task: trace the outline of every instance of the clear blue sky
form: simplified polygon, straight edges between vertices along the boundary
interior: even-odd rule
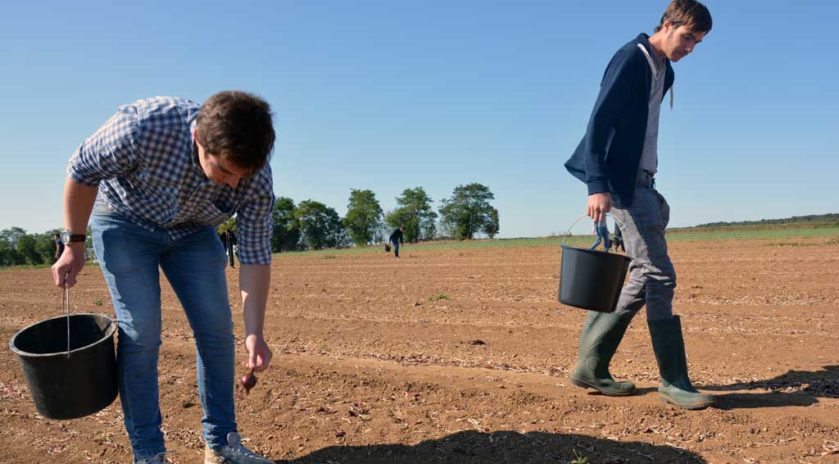
[[[561,167],[582,136],[604,68],[615,49],[640,32],[651,33],[668,1],[475,0],[137,1],[4,1],[0,23],[0,229],[19,226],[34,234],[62,226],[62,192],[66,162],[74,149],[112,114],[118,105],[154,95],[174,95],[201,101],[221,89],[243,89],[264,96],[273,106],[278,139],[272,161],[276,195],[322,201],[344,215],[350,189],[371,189],[387,211],[404,188],[423,186],[438,206],[457,184],[480,182],[492,188],[500,214],[502,237],[539,236],[560,232],[584,211],[586,189]],[[675,111],[662,107],[658,186],[672,205],[672,226],[838,212],[839,74],[835,32],[839,3],[831,0],[708,0],[715,27],[693,54],[676,64]]]

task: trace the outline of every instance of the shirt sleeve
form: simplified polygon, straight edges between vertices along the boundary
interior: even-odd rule
[[[84,141],[71,157],[67,168],[68,174],[72,179],[80,183],[91,186],[97,186],[102,180],[115,177],[131,171],[135,167],[138,158],[136,141],[138,137],[139,128],[138,119],[135,111],[130,107],[123,107],[92,135]]]
[[[258,264],[263,265],[270,264],[272,259],[271,240],[273,228],[273,218],[272,214],[274,203],[272,176],[270,166],[266,165],[253,180],[247,193],[248,197],[243,205],[238,209],[236,218],[238,234],[239,257],[241,264]]]
[[[638,81],[642,76],[638,63],[640,52],[636,46],[629,50],[621,50],[612,58],[605,72],[601,83],[601,87],[586,132],[585,145],[586,177],[585,181],[588,186],[589,194],[608,191],[608,184],[606,170],[606,156],[610,140],[613,135],[615,121],[625,113],[627,104]]]

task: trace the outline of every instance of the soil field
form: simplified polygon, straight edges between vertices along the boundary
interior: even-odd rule
[[[839,463],[839,240],[835,237],[673,242],[670,250],[680,277],[674,308],[682,317],[692,380],[699,388],[717,396],[716,408],[683,412],[658,401],[658,375],[643,311],[635,318],[611,366],[615,377],[637,381],[640,395],[614,399],[572,386],[568,378],[574,363],[584,312],[556,302],[560,248],[535,246],[448,249],[407,245],[398,260],[383,252],[276,255],[265,333],[276,357],[253,391],[237,400],[238,423],[248,445],[283,464],[420,463]],[[7,349],[0,350],[0,463],[129,463],[131,455],[118,401],[94,416],[68,421],[47,420],[36,413],[16,357]],[[191,330],[170,287],[163,287],[163,342],[160,365],[161,408],[171,463],[201,463],[202,447]],[[6,343],[20,327],[61,313],[61,296],[44,268],[0,271],[0,336]],[[74,312],[114,312],[99,268],[88,264],[70,295]],[[227,269],[237,335],[241,338],[242,322],[235,269]]]

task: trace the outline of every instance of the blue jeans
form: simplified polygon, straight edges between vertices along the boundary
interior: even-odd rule
[[[175,242],[163,228],[151,231],[115,215],[94,214],[91,220],[94,248],[112,298],[118,320],[119,334],[117,351],[120,398],[124,414],[124,422],[136,459],[153,456],[165,450],[159,401],[158,378],[158,356],[161,343],[161,293],[159,269],[162,269],[183,306],[195,338],[197,350],[197,378],[200,401],[203,409],[202,425],[205,442],[215,448],[226,445],[226,433],[236,431],[234,403],[234,345],[233,326],[225,274],[226,259],[223,247],[214,228],[210,226]]]
[[[616,312],[636,314],[646,303],[648,320],[660,320],[672,318],[672,304],[676,282],[676,272],[668,254],[665,236],[665,229],[669,221],[670,209],[664,197],[650,184],[640,180],[634,192],[634,201],[628,209],[613,208],[611,212],[618,223],[622,234],[627,255],[632,258],[629,268],[629,278],[621,293]]]

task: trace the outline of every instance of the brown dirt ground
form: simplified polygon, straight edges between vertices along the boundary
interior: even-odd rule
[[[677,410],[658,401],[656,367],[642,311],[632,324],[611,368],[616,376],[637,381],[641,395],[614,399],[574,387],[568,380],[584,312],[556,302],[560,250],[554,247],[491,248],[443,251],[408,245],[399,261],[384,253],[285,255],[276,257],[265,333],[276,355],[271,369],[260,376],[256,389],[236,402],[240,426],[250,445],[281,463],[569,463],[579,454],[593,463],[839,463],[839,242],[834,238],[676,242],[670,248],[680,277],[675,306],[683,318],[692,378],[697,386],[718,396],[718,407],[694,412]],[[0,463],[128,463],[130,452],[118,402],[94,416],[68,421],[45,420],[36,413],[15,355],[0,349]],[[202,462],[192,336],[174,293],[166,286],[163,297],[164,327],[160,369],[161,401],[166,437],[173,464]],[[0,336],[7,341],[21,327],[61,313],[60,291],[50,285],[48,269],[17,269],[0,272]],[[98,267],[87,266],[72,293],[74,311],[113,313],[110,300]],[[238,337],[242,326],[235,270],[228,271]]]

